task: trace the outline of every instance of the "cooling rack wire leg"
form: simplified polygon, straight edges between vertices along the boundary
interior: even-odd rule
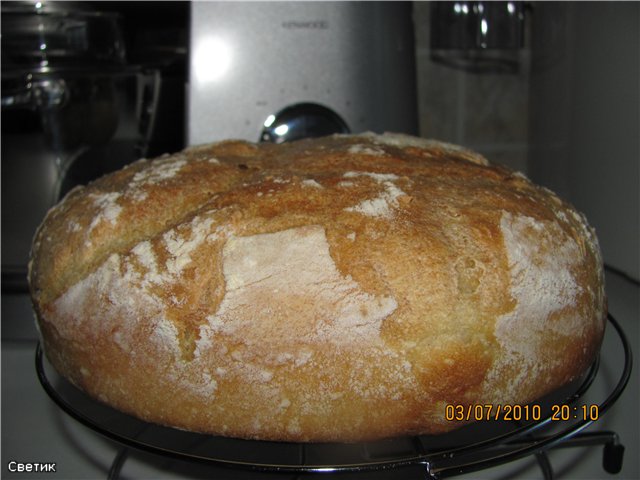
[[[616,434],[614,440],[605,444],[603,450],[603,469],[610,474],[616,474],[620,472],[622,468],[625,447],[618,441],[617,435]]]
[[[536,458],[541,469],[543,474],[543,478],[546,480],[553,480],[554,476],[553,469],[546,452],[542,451],[535,454]]]
[[[107,480],[116,480],[120,477],[120,473],[124,464],[128,457],[130,449],[124,445],[118,452],[113,461],[110,469],[108,475]]]
[[[425,461],[420,463],[422,464],[424,471],[425,475],[422,480],[439,480],[440,476],[435,473],[432,472],[431,464],[429,461]]]

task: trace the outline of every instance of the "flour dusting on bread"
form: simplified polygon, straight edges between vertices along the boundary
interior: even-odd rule
[[[342,176],[351,179],[358,177],[368,177],[374,180],[383,187],[383,191],[380,192],[378,196],[361,201],[358,205],[346,208],[345,211],[353,212],[357,212],[370,217],[380,217],[390,219],[393,215],[393,209],[399,206],[398,199],[407,194],[396,186],[393,182],[399,179],[398,175],[392,174],[386,174],[370,172],[355,172],[351,171],[346,173]],[[341,186],[347,184],[342,181]]]
[[[121,193],[117,192],[108,192],[110,193],[92,194],[89,196],[98,210],[89,226],[88,233],[90,234],[101,222],[107,222],[113,225],[116,223],[122,209],[117,200],[121,197]],[[78,231],[78,229],[74,227],[73,231]]]
[[[510,293],[515,303],[513,310],[496,319],[495,336],[504,352],[502,359],[493,368],[497,375],[507,366],[519,372],[510,381],[513,391],[537,370],[546,369],[546,365],[539,365],[540,351],[547,335],[580,336],[584,325],[576,315],[567,315],[553,320],[552,315],[565,309],[574,307],[582,288],[577,282],[572,271],[581,258],[578,245],[554,223],[540,221],[531,217],[502,212],[500,225],[510,270]]]
[[[217,313],[208,318],[212,330],[241,334],[245,342],[254,343],[292,344],[314,342],[346,343],[357,337],[362,346],[380,344],[379,337],[381,322],[397,308],[397,301],[391,296],[375,296],[363,291],[360,286],[349,277],[339,273],[331,257],[324,229],[318,226],[307,226],[273,233],[244,237],[230,237],[223,250],[223,268],[226,284],[226,294]]]
[[[147,197],[147,193],[144,188],[149,185],[155,185],[172,178],[187,164],[187,160],[180,157],[167,156],[153,161],[151,167],[139,171],[134,175],[128,186],[129,194],[137,201],[144,201]],[[213,164],[219,164],[216,160]]]

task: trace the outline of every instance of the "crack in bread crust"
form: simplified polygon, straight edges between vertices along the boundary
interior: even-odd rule
[[[446,404],[528,403],[580,375],[595,357],[603,335],[606,304],[600,253],[595,235],[579,212],[547,190],[533,185],[527,178],[460,147],[396,134],[338,135],[277,145],[232,141],[190,148],[175,155],[140,161],[84,187],[76,188],[48,214],[34,239],[29,277],[33,301],[46,353],[56,369],[95,398],[146,420],[190,430],[237,437],[295,441],[356,441],[411,434],[445,432],[461,425],[444,419]],[[167,403],[165,391],[175,392],[172,401]]]

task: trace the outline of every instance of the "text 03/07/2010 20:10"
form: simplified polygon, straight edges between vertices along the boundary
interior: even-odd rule
[[[460,405],[448,404],[445,408],[445,421],[537,421],[542,419],[543,408],[536,404],[523,405],[513,404],[476,404]],[[599,417],[599,405],[589,405],[573,406],[566,404],[555,404],[550,406],[550,421],[566,421],[575,420],[596,421]]]

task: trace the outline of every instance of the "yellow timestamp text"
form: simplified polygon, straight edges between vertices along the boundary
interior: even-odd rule
[[[555,404],[550,406],[550,414],[547,406],[544,410],[539,404],[520,405],[516,404],[473,404],[463,405],[447,404],[445,408],[445,421],[538,421],[550,415],[550,421],[566,421],[575,420],[596,421],[599,417],[599,404],[574,406],[565,404]]]

